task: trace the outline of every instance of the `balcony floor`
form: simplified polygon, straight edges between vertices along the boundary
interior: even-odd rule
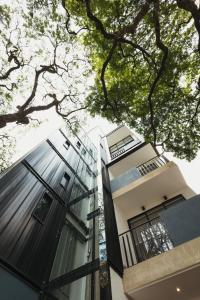
[[[125,269],[123,282],[126,295],[128,295],[130,299],[139,300],[188,300],[200,300],[200,237],[176,247],[171,250],[132,267],[127,269]],[[176,290],[177,287],[182,290],[178,293]]]

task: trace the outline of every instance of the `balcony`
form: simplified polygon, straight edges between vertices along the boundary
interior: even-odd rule
[[[200,299],[200,289],[199,285],[200,271],[200,220],[199,216],[200,208],[200,197],[199,195],[187,200],[179,199],[166,209],[160,210],[156,215],[153,211],[150,222],[142,223],[135,219],[136,226],[131,228],[131,230],[119,235],[120,242],[124,266],[124,276],[123,280],[124,290],[126,294],[130,299],[139,300],[153,300],[157,299],[168,300],[196,300]],[[177,294],[177,286],[181,292]]]
[[[130,183],[144,176],[162,166],[166,164],[169,161],[163,156],[157,156],[153,158],[152,158],[144,163],[130,169],[122,174],[111,181],[111,189],[112,193],[118,190],[123,187],[127,186]]]
[[[110,154],[111,156],[111,160],[115,159],[116,158],[126,152],[142,142],[138,141],[139,140],[131,140],[131,141],[119,148],[115,151]]]
[[[160,218],[155,218],[151,220],[151,226],[147,221],[139,226],[125,232],[119,235],[119,239],[120,243],[124,267],[130,267],[150,258],[156,256],[160,254],[168,251],[172,249],[173,245],[172,241],[169,236],[164,225],[160,222]],[[140,229],[140,233],[139,233],[137,229]]]
[[[166,201],[166,199],[170,199],[181,193],[186,199],[191,197],[195,194],[187,185],[178,167],[175,163],[162,160],[159,156],[139,166],[128,171],[111,181],[112,196],[115,209],[118,231],[120,234],[128,230],[127,221],[131,218],[142,213],[143,209],[148,210]]]

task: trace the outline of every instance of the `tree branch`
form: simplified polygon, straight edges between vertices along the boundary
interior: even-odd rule
[[[66,25],[67,32],[71,35],[75,35],[75,36],[79,34],[82,30],[87,30],[89,29],[85,27],[81,28],[76,32],[69,29],[70,17],[69,11],[68,10],[66,6],[66,1],[64,0],[62,0],[61,3],[65,11],[67,16]]]
[[[34,98],[35,97],[38,85],[38,82],[40,75],[46,72],[52,73],[55,74],[56,72],[54,65],[51,65],[47,66],[41,66],[41,68],[40,70],[36,70],[35,75],[34,82],[31,94],[24,104],[20,107],[17,108],[22,111],[31,103]]]
[[[194,20],[194,24],[198,33],[199,37],[198,46],[198,50],[200,54],[200,11],[196,4],[194,0],[176,0],[178,7],[187,11],[190,12]]]
[[[160,31],[159,12],[159,0],[155,0],[154,5],[153,15],[154,17],[154,23],[156,39],[156,44],[159,49],[163,52],[163,55],[160,67],[156,77],[155,78],[151,86],[150,91],[148,96],[148,100],[150,115],[150,120],[151,126],[153,133],[153,142],[155,146],[157,138],[156,128],[154,124],[154,110],[152,101],[152,97],[159,80],[162,75],[164,71],[168,55],[168,49],[163,43],[160,36]]]
[[[0,116],[0,128],[1,128],[5,127],[7,123],[11,123],[15,122],[19,124],[27,124],[29,123],[28,116],[30,114],[37,111],[42,111],[47,110],[53,107],[54,105],[56,108],[57,102],[55,100],[50,103],[46,105],[42,105],[34,106],[28,108],[22,111],[23,110],[19,110],[19,111],[14,113],[6,114]]]
[[[24,65],[21,63],[20,62],[15,54],[18,50],[14,49],[16,50],[10,51],[10,53],[8,57],[8,61],[9,63],[13,61],[15,62],[16,66],[11,67],[10,69],[5,72],[6,73],[0,76],[0,80],[4,80],[8,78],[12,72],[18,69],[22,66]]]
[[[109,102],[107,89],[105,81],[105,75],[106,69],[109,63],[112,58],[114,52],[117,46],[117,42],[115,41],[114,41],[111,49],[110,50],[108,55],[105,61],[104,62],[102,67],[100,79],[101,79],[102,87],[104,95],[105,101],[106,101],[104,106],[103,109],[104,110],[106,109],[109,104],[112,108],[114,112],[114,110],[112,104]]]

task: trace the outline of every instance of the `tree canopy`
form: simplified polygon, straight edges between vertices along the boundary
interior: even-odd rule
[[[147,141],[152,141],[155,146],[160,145],[164,150],[174,152],[176,156],[190,160],[194,158],[199,148],[200,142],[200,122],[199,118],[200,102],[200,10],[195,0],[66,0],[40,1],[30,0],[22,1],[18,0],[16,6],[0,5],[0,12],[1,16],[0,23],[1,48],[0,67],[0,127],[5,127],[8,123],[28,124],[38,111],[45,111],[53,107],[57,113],[69,122],[74,123],[77,111],[87,108],[91,115],[98,114],[116,123],[126,123],[144,136]]]
[[[145,137],[146,141],[153,141],[154,145],[161,145],[164,150],[173,152],[179,157],[191,160],[195,157],[200,144],[200,122],[199,118],[200,96],[200,11],[195,0],[130,0],[66,0],[64,4],[68,17],[67,28],[69,32],[71,27],[76,27],[80,39],[84,45],[88,49],[89,57],[95,76],[95,82],[87,98],[87,104],[91,113],[100,115],[118,123],[124,122],[134,128]]]
[[[86,75],[90,72],[90,68],[84,55],[83,47],[78,44],[74,37],[67,33],[65,24],[66,22],[66,13],[59,0],[49,1],[37,1],[31,0],[23,1],[19,0],[10,4],[3,0],[0,6],[0,118],[0,173],[9,166],[12,162],[11,158],[14,151],[16,141],[12,135],[12,132],[18,124],[25,126],[36,126],[40,124],[41,120],[47,119],[49,111],[53,109],[62,117],[73,130],[77,129],[80,119],[80,113],[85,107],[85,97],[87,92],[86,81]]]
[[[0,22],[0,47],[1,51],[0,64],[0,129],[10,123],[27,124],[32,120],[32,114],[37,112],[49,110],[51,108],[55,108],[56,112],[69,123],[72,124],[74,120],[74,113],[85,108],[84,104],[85,92],[85,76],[89,69],[83,54],[78,45],[65,30],[66,15],[60,1],[55,0],[50,3],[49,1],[36,1],[29,0],[25,1],[18,1],[13,6],[4,5],[0,6],[1,19]]]

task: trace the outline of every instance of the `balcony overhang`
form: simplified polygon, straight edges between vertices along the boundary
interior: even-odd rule
[[[125,294],[131,298],[129,299],[140,300],[153,300],[157,299],[168,300],[175,300],[179,299],[184,300],[196,300],[200,299],[200,287],[199,283],[200,273],[200,237],[192,240],[174,248],[171,250],[140,263],[130,268],[124,270],[124,276],[123,281]],[[177,294],[176,287],[180,288],[180,292]]]
[[[164,200],[164,196],[169,199],[177,193],[185,188],[189,189],[192,192],[187,185],[177,165],[173,162],[169,162],[164,165],[143,176],[112,193],[114,203],[125,217],[128,219],[141,212],[141,207],[143,206],[147,209],[159,204]]]

